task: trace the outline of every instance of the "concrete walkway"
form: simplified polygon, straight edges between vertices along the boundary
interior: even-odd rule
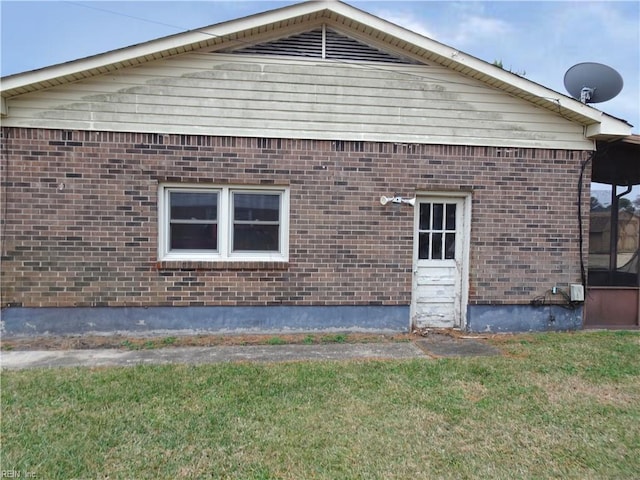
[[[224,362],[279,362],[331,360],[380,359],[400,359],[495,355],[500,354],[498,350],[480,341],[469,339],[461,340],[442,335],[430,335],[429,337],[411,342],[365,343],[335,343],[304,345],[296,344],[274,345],[193,347],[173,347],[144,350],[94,349],[79,350],[15,351],[4,351],[0,353],[0,368],[5,369],[68,367],[97,367],[175,364],[206,364]]]
[[[312,345],[232,346],[163,348],[148,350],[120,350],[116,349],[84,350],[18,351],[5,351],[0,354],[0,366],[4,369],[17,369],[41,367],[66,367],[87,366],[96,367],[119,366],[130,366],[142,364],[202,364],[224,362],[279,362],[325,360],[380,359],[405,359],[426,357],[425,353],[412,342],[397,343],[328,344]]]

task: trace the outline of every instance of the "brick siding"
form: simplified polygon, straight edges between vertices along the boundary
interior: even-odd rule
[[[470,304],[526,304],[552,286],[580,281],[577,215],[577,187],[580,165],[589,152],[572,151],[335,141],[291,140],[2,128],[2,304],[36,307],[71,306],[302,305],[409,305],[411,298],[413,231],[413,209],[406,205],[379,205],[380,194],[411,196],[417,191],[472,191],[470,271]],[[226,262],[213,265],[194,262],[157,262],[158,220],[157,205],[158,185],[162,182],[287,185],[290,189],[290,257],[287,263]],[[589,212],[589,180],[583,189],[583,212]]]

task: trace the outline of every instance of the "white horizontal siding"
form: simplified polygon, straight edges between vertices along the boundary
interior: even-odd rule
[[[443,67],[367,64],[193,53],[46,90],[8,99],[9,114],[2,125],[51,128],[261,137],[349,140],[581,149],[592,149],[592,143],[584,138],[583,127],[549,111],[539,108],[476,81],[451,72]]]

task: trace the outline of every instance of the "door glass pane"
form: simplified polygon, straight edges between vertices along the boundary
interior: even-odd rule
[[[170,192],[170,215],[172,220],[217,220],[217,212],[218,194],[215,192]]]
[[[429,243],[430,233],[421,233],[419,234],[418,257],[420,259],[429,259]]]
[[[239,221],[279,221],[280,194],[274,194],[234,193],[234,220]]]
[[[279,225],[250,224],[234,224],[233,241],[233,251],[279,251]]]
[[[445,233],[445,259],[455,259],[455,233]]]
[[[453,203],[420,203],[418,234],[418,259],[422,260],[427,259],[433,260],[452,259],[456,259],[456,226],[457,204]]]
[[[430,220],[431,216],[430,214],[431,208],[431,204],[427,203],[420,203],[420,207],[419,230],[430,230]]]
[[[174,223],[170,225],[170,250],[217,250],[217,224],[212,224]]]
[[[442,247],[443,233],[432,233],[432,238],[431,259],[442,259],[442,253],[443,255]]]
[[[444,205],[440,203],[441,204],[433,204],[433,225],[432,230],[443,230],[443,215]]]
[[[446,204],[446,230],[456,230],[456,204]]]

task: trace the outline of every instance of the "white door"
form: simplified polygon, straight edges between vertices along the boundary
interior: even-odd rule
[[[462,326],[462,297],[463,275],[466,271],[463,264],[466,260],[466,242],[463,236],[464,226],[465,198],[431,197],[417,199],[415,211],[413,287],[412,298],[412,326],[419,328],[433,327],[438,328],[449,328]]]

